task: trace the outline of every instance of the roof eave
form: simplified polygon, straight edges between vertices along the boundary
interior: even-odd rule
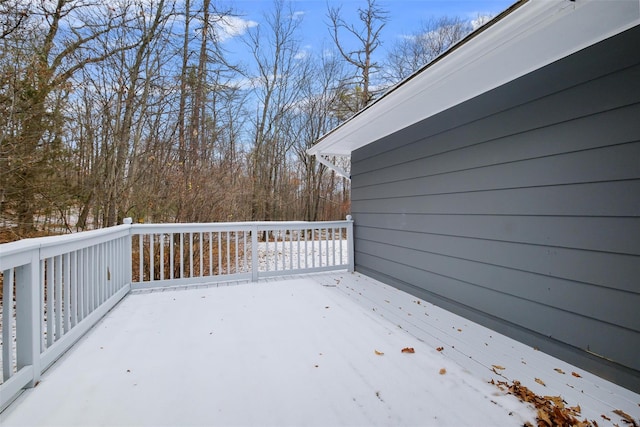
[[[388,90],[384,95],[349,119],[320,138],[316,144],[307,151],[309,155],[335,155],[348,156],[355,150],[377,140],[508,82],[561,58],[640,23],[640,3],[636,0],[623,0],[615,3],[615,8],[610,3],[587,0],[520,0],[490,21],[463,39],[447,51],[412,75]]]

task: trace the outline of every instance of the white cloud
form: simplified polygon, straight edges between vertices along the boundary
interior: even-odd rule
[[[303,11],[295,11],[292,15],[292,20],[298,20],[302,19],[305,14],[305,12]]]
[[[335,52],[334,50],[325,48],[322,52],[322,58],[334,58],[335,56]]]
[[[473,30],[479,29],[478,28],[480,27],[491,20],[494,16],[490,14],[484,14],[478,13],[475,18],[470,20]]]
[[[235,37],[240,36],[247,32],[248,29],[257,26],[257,22],[251,20],[247,20],[236,16],[231,16],[226,15],[224,16],[216,16],[215,30],[218,41],[223,42]]]
[[[294,55],[294,59],[299,60],[301,60],[309,57],[310,56],[310,52],[308,52],[312,49],[312,45],[306,45],[301,49]]]

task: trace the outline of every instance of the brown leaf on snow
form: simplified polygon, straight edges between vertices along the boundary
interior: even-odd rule
[[[618,409],[611,411],[614,413],[618,415],[622,418],[625,423],[633,425],[634,427],[638,427],[638,425],[634,419],[629,415],[623,411],[619,409]]]
[[[402,353],[415,353],[415,352],[414,348],[410,347],[406,347],[401,350]]]
[[[543,399],[546,399],[552,402],[558,407],[562,409],[565,405],[563,404],[565,403],[563,399],[559,396],[543,396]],[[575,408],[569,408],[573,410]],[[577,412],[579,413],[580,411],[578,410]]]
[[[546,384],[540,379],[539,378],[535,378],[535,382],[542,385],[542,386],[546,386]]]
[[[604,419],[608,421],[611,421],[611,419],[605,415],[603,414],[601,414],[601,417]]]
[[[558,368],[554,368],[555,371],[561,374],[565,374],[565,373],[562,369]]]
[[[493,368],[499,370],[505,370],[506,368],[500,365],[492,365]]]
[[[444,349],[444,347],[438,347],[435,349],[439,352],[443,351]]]
[[[375,354],[380,356],[385,354],[383,353],[385,352],[377,351],[379,350],[374,350]]]
[[[541,408],[538,408],[537,415],[539,423],[538,423],[540,426],[540,421],[544,422],[544,425],[546,425],[550,427],[554,426],[554,424],[549,414]]]
[[[518,381],[514,381],[510,384],[505,381],[497,381],[492,380],[491,383],[495,385],[501,390],[513,395],[523,402],[531,404],[536,408],[537,414],[537,427],[566,426],[589,427],[597,427],[597,423],[586,419],[580,420],[575,417],[580,416],[580,405],[572,407],[565,407],[565,403],[561,396],[543,396],[537,395]]]
[[[445,368],[441,368],[439,371],[440,376],[441,375],[445,375],[446,374],[446,370]]]
[[[581,375],[575,372],[572,372],[572,374],[574,377],[581,378]]]

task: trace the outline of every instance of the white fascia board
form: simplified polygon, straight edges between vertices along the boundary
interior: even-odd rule
[[[640,20],[640,0],[530,0],[522,5],[494,24],[413,76],[398,85],[377,101],[343,124],[322,137],[319,142],[308,150],[310,155],[329,154],[347,156],[359,148],[506,83],[639,24]]]

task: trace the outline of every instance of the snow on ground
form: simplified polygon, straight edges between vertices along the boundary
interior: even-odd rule
[[[336,240],[322,241],[295,241],[297,236],[293,236],[294,241],[263,242],[258,242],[259,272],[301,269],[339,265],[346,265],[348,261],[348,246],[346,238],[339,240],[336,234]],[[250,271],[251,265],[251,259],[245,261],[242,255],[239,260],[240,264],[239,271],[244,272]],[[0,332],[2,331],[2,318],[3,305],[0,297]],[[2,333],[0,333],[0,366],[1,368],[3,356],[2,351]],[[13,351],[14,371],[16,366],[15,346]],[[12,334],[15,343],[15,323],[14,321]],[[0,383],[2,383],[2,372],[0,367]],[[284,236],[277,235],[279,240]]]
[[[336,287],[322,286],[312,279],[300,278],[234,286],[131,294],[45,374],[36,388],[26,391],[0,418],[3,427],[34,425],[142,425],[169,426],[204,425],[318,426],[353,425],[521,426],[526,420],[534,421],[533,411],[513,397],[498,393],[496,388],[462,368],[443,354],[357,303]],[[401,353],[404,347],[413,347],[416,353]]]

